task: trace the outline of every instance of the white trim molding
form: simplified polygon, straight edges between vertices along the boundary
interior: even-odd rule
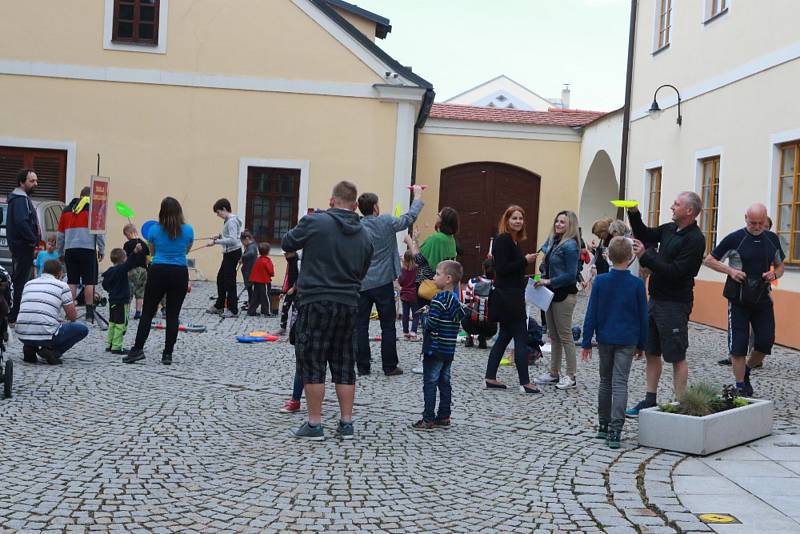
[[[63,150],[67,152],[65,185],[65,195],[64,202],[68,203],[72,198],[75,186],[76,172],[76,143],[71,141],[59,141],[36,139],[9,137],[0,137],[0,145],[5,146],[21,148]]]
[[[774,133],[770,136],[769,145],[769,159],[770,165],[769,170],[767,194],[767,202],[768,210],[772,213],[772,217],[777,225],[777,209],[779,198],[779,179],[781,159],[780,148],[782,144],[794,141],[800,141],[800,128],[789,130]]]
[[[640,202],[640,211],[646,224],[648,218],[650,206],[649,172],[657,168],[661,168],[661,191],[659,191],[659,199],[661,199],[663,195],[664,185],[664,160],[654,160],[644,164],[643,168],[642,187],[642,198]],[[661,213],[660,206],[659,207],[659,213]]]
[[[402,86],[387,84],[372,84],[378,97],[383,102],[410,102],[421,103],[427,89],[415,86]]]
[[[683,104],[693,99],[773,68],[800,58],[800,41],[791,45],[762,56],[712,78],[707,79],[686,89],[680,88]],[[663,96],[659,103],[662,111],[677,105],[677,96],[670,94]],[[649,107],[643,107],[632,111],[631,122],[640,120],[648,115]]]
[[[214,74],[168,71],[152,69],[109,67],[69,64],[58,64],[0,59],[0,74],[13,75],[142,84],[187,87],[320,95],[327,96],[338,96],[384,100],[388,98],[386,92],[368,84],[337,82],[324,82],[309,80],[294,80],[260,77],[218,75]],[[404,89],[395,86],[392,93],[396,101],[412,101],[420,89],[409,87]]]
[[[382,79],[386,78],[387,73],[391,76],[397,74],[397,78],[391,78],[400,84],[415,86],[417,85],[394,72],[392,68],[378,58],[334,21],[308,0],[290,0],[296,6],[330,34],[335,39],[353,54]]]
[[[239,161],[239,169],[236,212],[244,219],[246,218],[246,207],[248,172],[248,167],[261,167],[295,169],[300,170],[300,180],[298,196],[298,220],[304,216],[308,209],[309,182],[310,176],[310,160],[273,159],[269,158],[252,158],[242,157]],[[271,254],[280,254],[280,244],[271,244]]]
[[[408,210],[410,198],[410,192],[408,188],[411,184],[413,153],[414,128],[416,119],[416,112],[415,107],[412,103],[402,102],[397,104],[396,138],[393,174],[393,196],[391,206],[384,206],[384,212],[393,213],[394,207],[399,204],[403,213]],[[402,244],[402,232],[396,235],[398,246]]]
[[[716,227],[718,242],[720,237],[728,234],[730,229],[724,226],[724,215],[727,211],[722,209],[724,202],[724,193],[727,185],[724,179],[725,173],[724,171],[726,162],[724,155],[724,146],[715,146],[696,151],[694,156],[695,158],[695,170],[694,191],[702,197],[703,169],[703,160],[710,158],[718,157],[720,162],[719,165],[719,186],[717,192],[717,223]]]
[[[117,43],[112,41],[113,29],[114,0],[104,0],[104,17],[103,48],[107,50],[132,52],[162,54],[166,54],[167,48],[167,39],[169,4],[169,0],[160,0],[159,4],[158,35],[157,46]]]
[[[559,126],[533,125],[497,123],[443,119],[428,119],[420,132],[424,134],[480,137],[553,141],[569,141],[578,142],[582,139],[580,133],[571,127]]]

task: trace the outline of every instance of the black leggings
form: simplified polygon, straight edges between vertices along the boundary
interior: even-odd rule
[[[160,301],[166,294],[166,330],[164,354],[172,354],[178,332],[180,311],[187,292],[188,280],[188,269],[184,266],[161,264],[152,264],[149,269],[145,290],[142,314],[138,327],[135,342],[133,349],[142,350],[151,330],[151,322],[156,313]]]
[[[218,294],[215,307],[220,310],[224,309],[227,299],[227,308],[233,313],[238,313],[238,301],[236,277],[237,267],[242,255],[241,248],[224,254],[218,273],[216,282]]]

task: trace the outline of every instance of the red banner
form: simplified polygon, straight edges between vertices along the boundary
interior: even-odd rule
[[[91,176],[90,181],[90,199],[89,222],[89,231],[93,234],[106,234],[106,227],[107,213],[109,201],[109,177]]]

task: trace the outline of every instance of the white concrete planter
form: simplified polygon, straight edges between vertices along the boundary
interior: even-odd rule
[[[772,433],[774,404],[770,400],[748,399],[749,405],[701,417],[697,417],[663,412],[657,407],[642,410],[639,414],[639,445],[701,455],[706,455],[763,437]]]

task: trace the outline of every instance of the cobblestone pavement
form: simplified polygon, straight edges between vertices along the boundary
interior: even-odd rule
[[[87,341],[66,355],[63,367],[22,364],[18,341],[9,350],[16,364],[15,398],[0,402],[0,532],[56,532],[115,531],[168,532],[252,531],[516,532],[551,531],[628,533],[707,531],[680,503],[672,490],[671,473],[685,456],[636,446],[636,422],[626,425],[623,448],[613,452],[593,438],[598,359],[579,365],[579,388],[568,392],[548,388],[542,396],[526,397],[511,389],[502,392],[481,390],[487,352],[459,347],[453,370],[454,398],[453,428],[419,433],[408,428],[422,410],[421,378],[409,372],[420,344],[398,342],[404,375],[388,378],[379,373],[358,380],[355,415],[357,439],[343,444],[332,437],[337,415],[335,400],[326,400],[324,421],[328,438],[322,443],[297,442],[288,433],[301,424],[304,414],[284,415],[277,411],[290,392],[294,355],[288,342],[238,345],[233,337],[258,329],[277,330],[276,319],[241,318],[220,320],[204,314],[212,284],[200,284],[189,296],[182,321],[207,324],[207,333],[181,333],[171,368],[159,364],[164,332],[154,331],[146,348],[148,359],[131,367],[103,351],[105,333],[93,328]],[[759,394],[777,400],[777,432],[796,432],[800,417],[795,378],[800,370],[798,352],[779,348],[752,380]],[[704,326],[692,327],[691,377],[730,382],[728,369],[714,363],[724,352],[725,333]],[[639,362],[632,372],[631,401],[643,394],[644,364]],[[504,367],[499,378],[514,385],[514,368]],[[126,340],[132,342],[136,327],[133,321]],[[583,299],[575,318],[582,317]]]

